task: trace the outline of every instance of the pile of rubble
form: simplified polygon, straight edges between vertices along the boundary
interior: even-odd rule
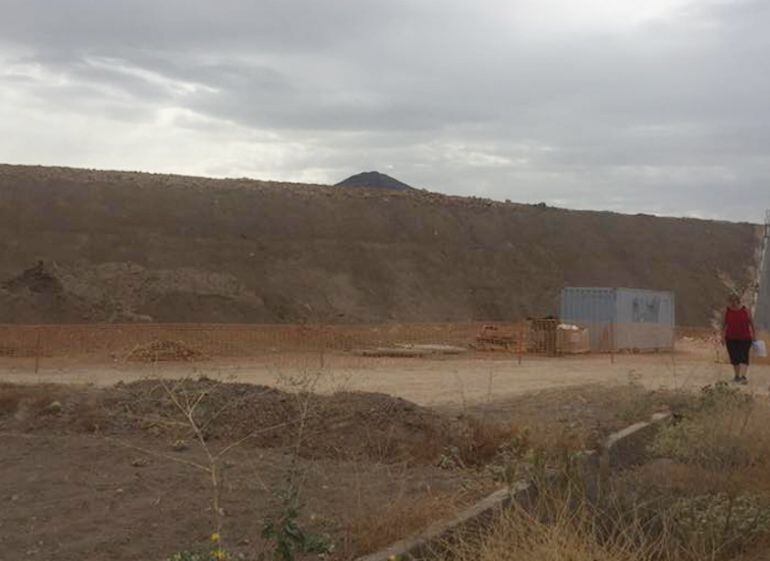
[[[147,344],[135,347],[126,357],[126,361],[151,363],[156,362],[176,361],[189,362],[206,359],[203,353],[191,348],[181,341],[159,340]]]
[[[521,337],[516,325],[484,325],[480,330],[473,345],[476,350],[487,351],[514,351],[519,349],[519,342]]]

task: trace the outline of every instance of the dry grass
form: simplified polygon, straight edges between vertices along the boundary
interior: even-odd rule
[[[457,452],[460,462],[465,466],[482,466],[494,460],[502,453],[509,453],[515,455],[520,455],[529,447],[528,434],[513,423],[503,423],[489,422],[472,417],[465,418],[467,428],[461,439]]]
[[[70,428],[93,433],[100,429],[104,421],[104,408],[97,397],[98,391],[90,388],[53,384],[19,385],[7,383],[0,383],[0,422],[11,418],[15,429],[27,430],[34,427],[56,426],[61,416],[71,419]],[[78,396],[77,400],[72,400],[72,396]]]
[[[0,383],[0,415],[12,415],[39,414],[52,404],[61,399],[62,395],[70,391],[60,386],[48,384],[33,386],[26,386],[7,383]]]
[[[724,383],[720,383],[704,389],[695,407],[682,413],[677,422],[661,431],[652,447],[656,455],[671,458],[697,470],[704,469],[720,476],[739,476],[745,471],[753,471],[766,465],[770,458],[770,406],[766,398],[754,397]]]
[[[596,513],[585,505],[574,507],[568,497],[562,497],[558,500],[553,497],[546,503],[540,503],[537,516],[519,508],[508,511],[494,524],[489,532],[477,540],[464,540],[452,546],[447,557],[457,561],[647,561],[657,560],[666,561],[674,557],[658,556],[661,552],[661,540],[645,543],[638,539],[638,527],[629,526],[626,532],[610,534],[596,521]]]
[[[587,500],[578,487],[570,486],[568,490],[560,489],[540,496],[532,509],[517,507],[505,512],[493,525],[480,535],[464,537],[451,543],[441,558],[456,561],[698,561],[728,559],[749,546],[755,547],[765,539],[765,534],[753,533],[746,536],[744,542],[736,543],[736,533],[722,534],[722,528],[707,519],[701,527],[693,526],[691,518],[684,516],[680,503],[671,504],[656,497],[624,496],[611,491],[596,501]]]
[[[461,501],[458,496],[444,493],[433,493],[420,496],[402,496],[379,509],[363,511],[348,524],[343,546],[345,557],[353,557],[375,551],[423,530],[436,521],[450,518],[459,511]]]
[[[530,449],[551,460],[558,460],[580,450],[597,448],[608,434],[626,427],[631,424],[649,419],[653,413],[672,410],[676,411],[690,408],[695,400],[694,396],[683,391],[671,390],[650,391],[638,384],[631,375],[627,384],[607,385],[592,384],[568,388],[550,389],[515,397],[495,400],[462,408],[461,413],[464,418],[476,418],[479,423],[478,440],[485,440],[485,433],[494,433],[497,427],[508,432],[508,441],[522,441]],[[491,442],[498,442],[506,440],[492,435]],[[452,408],[446,408],[446,412],[452,412]]]
[[[766,560],[770,537],[770,409],[766,399],[751,396],[729,386],[719,384],[705,390],[676,416],[676,422],[662,430],[651,447],[660,458],[632,472],[620,474],[605,487],[598,497],[586,495],[581,483],[570,477],[570,471],[564,468],[561,484],[544,483],[535,505],[528,509],[518,507],[505,513],[489,528],[480,534],[462,537],[452,544],[444,558],[460,561],[750,561]]]

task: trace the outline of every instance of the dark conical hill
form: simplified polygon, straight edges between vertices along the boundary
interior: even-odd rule
[[[367,188],[397,190],[402,191],[414,189],[412,187],[394,178],[382,173],[375,171],[365,172],[354,175],[336,184],[339,187],[346,187]]]

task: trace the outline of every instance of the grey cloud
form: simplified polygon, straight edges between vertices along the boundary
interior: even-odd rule
[[[162,108],[179,108],[201,117],[177,117],[172,126],[193,129],[203,142],[219,142],[228,122],[248,141],[248,132],[280,136],[283,142],[303,146],[302,154],[277,160],[272,172],[284,179],[312,168],[331,182],[363,168],[386,168],[408,182],[452,192],[531,201],[548,200],[576,206],[676,213],[700,212],[704,215],[748,219],[765,203],[770,141],[770,78],[762,69],[770,42],[765,31],[770,21],[770,5],[759,0],[691,2],[673,16],[622,30],[536,30],[501,14],[528,2],[393,1],[353,0],[325,2],[274,0],[92,2],[83,0],[2,0],[0,47],[25,53],[20,59],[67,79],[64,85],[12,75],[0,79],[0,86],[26,92],[50,110],[97,114],[128,123],[149,123]],[[228,163],[215,169],[226,176]]]

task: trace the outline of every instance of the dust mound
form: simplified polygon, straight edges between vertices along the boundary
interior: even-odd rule
[[[173,401],[192,403],[205,393],[195,410],[208,438],[225,441],[245,440],[244,444],[260,447],[282,447],[299,445],[300,455],[305,457],[346,459],[371,458],[381,461],[392,462],[415,458],[432,461],[441,451],[442,438],[448,447],[452,431],[449,423],[432,411],[402,399],[382,394],[358,392],[343,392],[328,396],[305,393],[291,393],[268,387],[236,383],[223,383],[205,379],[168,382],[164,385],[154,381],[135,382],[116,388],[122,394],[114,404],[116,410],[131,410],[130,417],[144,419],[141,428],[167,434],[175,438],[191,438],[191,432],[180,424],[181,413]]]
[[[148,344],[139,346],[133,349],[126,358],[127,361],[150,363],[156,362],[179,361],[189,362],[205,359],[204,355],[200,352],[188,346],[183,341],[158,340]]]
[[[447,419],[432,411],[401,398],[379,393],[357,392],[341,392],[329,397],[320,410],[321,416],[310,448],[319,456],[338,456],[346,450],[356,450],[355,456],[362,456],[386,462],[411,459],[432,462],[446,449],[453,445],[458,435],[455,428]]]
[[[25,270],[19,275],[3,283],[2,288],[11,292],[17,292],[25,290],[34,293],[58,293],[62,291],[62,287],[61,283],[54,273],[48,270],[43,262],[39,261],[35,266]]]
[[[92,309],[77,296],[69,293],[63,281],[59,267],[52,262],[37,261],[36,265],[21,270],[0,283],[0,315],[4,316],[5,321],[10,317],[12,322],[27,323],[41,323],[58,322],[65,323],[86,320],[92,316]]]
[[[298,448],[300,455],[306,458],[348,460],[368,459],[385,463],[406,462],[434,464],[444,451],[457,444],[463,433],[449,418],[403,399],[379,393],[341,392],[328,396],[303,392],[291,393],[264,386],[236,383],[225,383],[203,378],[163,381],[147,380],[118,385],[105,389],[78,390],[54,385],[32,387],[0,385],[4,397],[0,402],[0,428],[11,425],[17,430],[90,431],[119,435],[141,432],[172,441],[181,440],[194,441],[195,435],[181,409],[195,403],[194,418],[207,440],[218,448],[238,441],[245,447],[268,448]]]

